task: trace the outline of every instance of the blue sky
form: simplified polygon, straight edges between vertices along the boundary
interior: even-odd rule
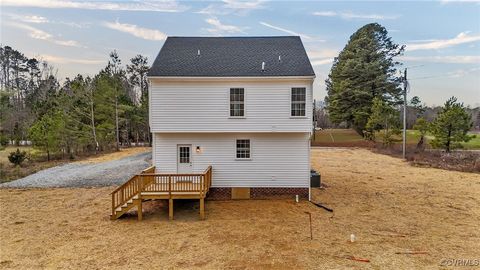
[[[146,55],[152,63],[167,36],[255,36],[296,35],[301,36],[317,75],[314,90],[314,98],[323,99],[326,94],[324,81],[331,67],[332,60],[345,45],[350,35],[363,25],[375,21],[386,27],[395,42],[408,45],[405,54],[399,59],[409,71],[411,89],[409,95],[417,95],[429,105],[440,105],[450,96],[455,95],[466,104],[480,107],[480,1],[384,1],[312,1],[304,2],[247,0],[249,1],[227,0],[219,2],[195,1],[97,1],[49,0],[1,0],[1,44],[14,47],[29,56],[44,59],[56,67],[61,78],[72,77],[78,74],[93,75],[106,65],[109,52],[115,49],[119,52],[124,64],[136,54]]]

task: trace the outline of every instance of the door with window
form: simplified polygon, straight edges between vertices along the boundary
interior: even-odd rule
[[[192,157],[191,153],[192,147],[191,145],[178,145],[177,148],[177,173],[192,173],[193,169],[192,166]]]

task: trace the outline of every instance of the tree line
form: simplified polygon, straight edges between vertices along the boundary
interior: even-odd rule
[[[380,136],[385,147],[391,145],[394,141],[394,137],[400,133],[401,119],[400,114],[403,104],[402,96],[406,82],[399,69],[402,64],[395,59],[404,53],[405,45],[396,44],[388,34],[386,28],[377,23],[371,23],[360,28],[351,36],[347,44],[335,59],[326,82],[327,96],[325,100],[326,109],[320,113],[316,113],[318,118],[322,118],[322,124],[343,124],[348,128],[352,128],[365,138],[374,141]],[[419,129],[422,135],[418,147],[422,148],[425,134],[430,131],[435,138],[431,142],[433,147],[445,149],[447,152],[454,148],[462,147],[460,142],[465,142],[474,137],[467,133],[473,126],[472,116],[468,114],[464,105],[454,97],[446,101],[443,107],[438,109],[434,118],[426,117],[427,108],[422,103],[418,97],[413,97],[408,106],[415,122],[410,125]]]
[[[44,61],[27,57],[22,53],[8,46],[0,46],[0,142],[4,145],[10,143],[18,146],[22,141],[31,141],[33,145],[44,150],[49,161],[52,157],[71,157],[83,153],[87,154],[114,149],[127,145],[151,142],[148,120],[148,85],[146,76],[149,68],[147,58],[141,55],[134,56],[127,65],[123,65],[116,51],[111,52],[106,66],[92,77],[79,75],[60,81],[53,66]]]

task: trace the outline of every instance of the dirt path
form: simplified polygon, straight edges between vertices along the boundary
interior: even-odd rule
[[[138,223],[134,214],[113,222],[108,219],[111,204],[109,192],[114,188],[21,190],[17,189],[0,189],[0,268],[47,269],[63,268],[70,269],[121,269],[164,268],[187,269],[197,268],[210,269],[400,269],[439,269],[443,259],[477,259],[480,248],[480,177],[476,174],[412,167],[401,160],[360,149],[313,149],[312,154],[312,165],[322,173],[322,179],[328,186],[327,190],[313,190],[314,199],[334,208],[334,215],[307,202],[296,204],[292,201],[242,201],[206,202],[207,220],[198,222],[198,202],[176,202],[175,221],[168,221],[167,208],[161,203],[145,203],[144,221]],[[312,212],[314,240],[309,239],[308,215],[304,211]],[[394,254],[411,250],[425,251],[428,253],[416,255]],[[347,256],[370,259],[368,263],[349,260]],[[353,232],[358,240],[354,243],[347,242]]]

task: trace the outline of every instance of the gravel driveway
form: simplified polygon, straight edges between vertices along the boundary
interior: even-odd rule
[[[97,163],[88,163],[76,162],[62,165],[46,169],[20,179],[0,185],[3,188],[10,187],[15,188],[38,187],[42,188],[61,187],[87,187],[102,186],[119,185],[124,183],[133,175],[150,166],[151,162],[151,153],[147,152],[116,160]]]

